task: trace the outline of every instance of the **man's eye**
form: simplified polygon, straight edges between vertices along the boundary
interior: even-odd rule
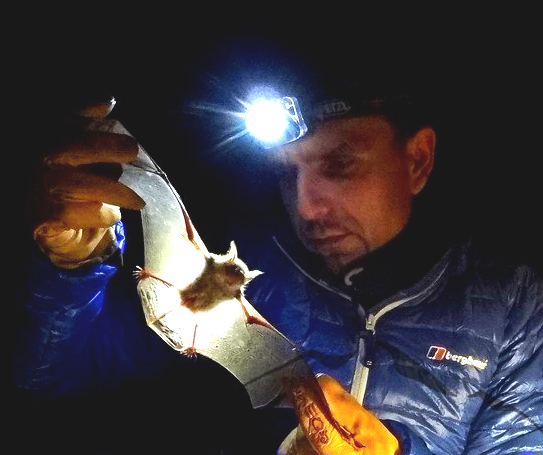
[[[343,157],[325,161],[322,166],[322,173],[325,177],[330,178],[342,178],[347,177],[351,175],[355,169],[356,164],[356,160],[353,158]]]

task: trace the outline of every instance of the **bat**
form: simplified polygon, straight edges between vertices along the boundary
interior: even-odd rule
[[[272,327],[264,319],[249,313],[242,299],[244,286],[263,272],[256,270],[250,271],[246,264],[237,256],[237,249],[235,243],[231,242],[229,251],[224,255],[213,254],[202,250],[199,244],[195,242],[191,235],[193,231],[189,229],[187,238],[194,243],[194,245],[205,257],[205,264],[203,270],[192,283],[182,289],[177,289],[179,293],[179,304],[185,307],[194,314],[199,312],[211,310],[224,301],[234,299],[238,300],[244,315],[247,324],[259,324],[269,328]],[[138,284],[144,280],[151,279],[158,280],[168,287],[175,287],[173,284],[161,278],[148,270],[138,267],[134,274]],[[192,357],[196,353],[196,335],[198,324],[195,323],[192,345],[180,351]],[[159,319],[168,313],[164,313]]]
[[[298,348],[263,318],[245,298],[243,293],[245,285],[261,273],[257,271],[250,271],[246,264],[238,258],[235,244],[231,244],[230,250],[224,256],[210,253],[197,232],[178,194],[165,174],[149,155],[140,146],[136,160],[123,165],[123,172],[119,180],[139,195],[146,202],[141,211],[144,247],[144,267],[136,270],[137,287],[147,324],[171,347],[187,355],[201,354],[213,360],[228,370],[244,385],[255,409],[275,402],[278,406],[284,403],[293,387],[303,383],[305,390],[313,391],[315,401],[335,427],[346,439],[350,436],[334,419],[313,373]],[[124,134],[129,134],[119,122],[113,122],[109,131]],[[195,317],[201,314],[200,331]],[[211,324],[213,318],[220,324]]]

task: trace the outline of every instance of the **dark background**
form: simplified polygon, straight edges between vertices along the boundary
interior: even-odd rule
[[[235,118],[191,107],[205,103],[236,110],[252,85],[264,82],[273,86],[303,80],[307,62],[321,60],[330,72],[349,72],[352,68],[374,80],[388,78],[394,85],[405,79],[429,87],[438,107],[438,144],[435,172],[427,192],[435,210],[446,214],[453,223],[476,234],[494,250],[529,262],[541,270],[543,263],[541,204],[543,185],[541,177],[541,34],[536,11],[529,8],[409,9],[378,8],[363,2],[354,8],[327,7],[286,8],[279,5],[225,5],[221,8],[195,5],[166,9],[148,5],[139,10],[108,7],[90,3],[67,9],[45,7],[5,9],[1,58],[3,81],[0,86],[4,117],[4,161],[8,230],[16,223],[30,163],[29,149],[39,150],[50,120],[73,102],[86,97],[114,95],[118,102],[114,113],[164,169],[175,184],[205,241],[214,249],[225,251],[229,241],[220,235],[222,221],[251,219],[259,216],[275,193],[263,155],[253,148],[246,137],[221,146]]]
[[[438,147],[435,172],[428,190],[434,209],[448,216],[453,224],[472,232],[494,251],[526,261],[541,270],[543,247],[541,236],[540,199],[543,190],[539,171],[541,102],[540,35],[529,10],[447,11],[437,14],[376,12],[362,5],[359,11],[327,10],[315,20],[303,15],[290,17],[287,12],[263,20],[264,13],[249,17],[232,8],[214,15],[223,19],[209,22],[207,14],[164,11],[125,17],[117,21],[107,13],[86,20],[83,13],[74,20],[45,20],[15,30],[6,68],[14,80],[3,87],[8,111],[16,112],[16,124],[27,137],[32,121],[43,124],[49,115],[79,97],[112,94],[118,101],[113,116],[121,120],[168,174],[180,192],[200,233],[213,249],[227,250],[227,238],[221,238],[221,221],[257,218],[275,193],[263,157],[245,137],[226,144],[222,143],[235,123],[234,117],[192,107],[203,104],[236,110],[252,85],[264,83],[274,86],[303,80],[308,62],[318,61],[334,73],[355,69],[373,80],[386,79],[395,85],[407,80],[429,88],[438,108]]]
[[[308,63],[317,60],[329,62],[330,71],[361,70],[373,78],[388,78],[396,83],[406,79],[428,87],[438,106],[436,170],[425,195],[433,211],[458,231],[471,233],[492,252],[526,262],[543,272],[543,222],[540,215],[543,190],[540,167],[541,73],[539,67],[541,39],[533,11],[447,11],[430,16],[387,11],[377,13],[362,5],[351,11],[326,11],[317,21],[310,10],[297,17],[285,9],[264,21],[262,16],[279,5],[258,5],[262,11],[249,18],[233,5],[228,5],[228,15],[209,6],[209,11],[155,10],[133,16],[127,11],[115,14],[88,4],[76,12],[31,10],[11,17],[2,57],[5,79],[1,89],[6,123],[4,152],[6,223],[10,239],[26,232],[19,219],[30,164],[29,149],[38,150],[52,118],[76,100],[111,95],[118,99],[114,113],[168,174],[181,195],[200,234],[211,250],[225,253],[230,239],[224,226],[234,222],[249,222],[265,213],[275,201],[274,182],[263,155],[245,138],[222,144],[234,125],[232,116],[194,109],[194,105],[211,104],[228,109],[240,108],[236,98],[243,98],[252,84],[265,82],[273,85],[302,79]],[[10,240],[5,260],[14,264],[10,272],[16,274],[19,242]],[[236,395],[231,395],[224,416],[235,406]]]
[[[198,15],[176,20],[165,11],[157,17],[129,19],[116,23],[113,19],[62,21],[40,23],[38,28],[27,26],[15,31],[5,67],[14,80],[4,86],[6,112],[16,112],[16,125],[24,129],[33,121],[45,123],[50,113],[79,97],[110,94],[118,100],[114,113],[157,160],[178,187],[198,227],[206,237],[219,230],[220,218],[237,210],[246,216],[264,206],[261,201],[271,192],[262,158],[244,138],[221,146],[234,117],[190,107],[208,103],[235,111],[251,86],[261,82],[279,86],[303,74],[307,62],[319,59],[339,73],[354,67],[374,79],[389,78],[394,85],[405,78],[431,88],[439,113],[435,184],[441,208],[447,207],[452,217],[501,249],[526,258],[540,267],[543,244],[540,237],[539,203],[542,191],[539,175],[541,93],[539,34],[531,19],[531,11],[503,11],[459,12],[417,18],[370,14],[352,18],[348,11],[339,11],[327,21],[270,19],[266,23],[231,14],[223,21],[201,22]]]

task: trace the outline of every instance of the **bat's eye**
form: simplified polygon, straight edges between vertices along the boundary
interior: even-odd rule
[[[235,264],[229,264],[225,266],[225,273],[230,277],[235,278],[239,278],[241,279],[245,277],[244,271],[243,270],[239,265]]]

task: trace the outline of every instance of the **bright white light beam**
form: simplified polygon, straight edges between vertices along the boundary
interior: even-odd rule
[[[276,101],[267,100],[263,100],[257,102],[251,106],[246,114],[246,127],[249,132],[258,139],[265,142],[273,142],[278,140],[283,134],[288,124],[285,112],[283,106]]]

